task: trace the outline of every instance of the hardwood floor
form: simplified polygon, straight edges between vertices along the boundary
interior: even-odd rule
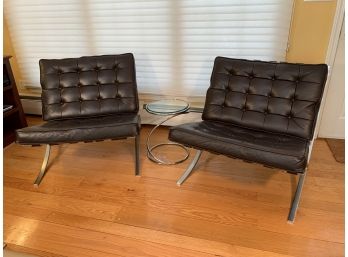
[[[4,239],[10,249],[43,256],[97,257],[102,256],[178,256],[203,257],[207,256],[260,257],[310,256],[321,257],[344,256],[344,165],[335,161],[325,141],[316,140],[295,224],[287,224],[287,216],[297,178],[277,170],[216,155],[205,152],[191,177],[179,188],[175,182],[193,157],[193,150],[189,161],[173,166],[158,165],[148,160],[145,153],[145,139],[151,127],[143,127],[141,149],[141,177],[134,177],[133,140],[111,141],[53,146],[49,169],[39,188],[34,188],[33,183],[40,168],[45,149],[41,147],[25,147],[13,144],[4,150]],[[162,143],[167,138],[167,128],[161,128],[154,140]],[[181,154],[172,148],[160,154],[175,157]],[[39,123],[38,119],[30,118],[29,123]]]

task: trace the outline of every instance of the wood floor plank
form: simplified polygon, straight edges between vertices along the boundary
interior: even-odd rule
[[[154,256],[173,257],[175,256],[190,257],[200,256],[205,257],[210,257],[217,256],[198,251],[194,251],[172,246],[141,240],[133,240],[123,236],[119,236],[108,233],[102,233],[70,226],[61,225],[57,224],[10,215],[3,215],[7,225],[5,227],[7,233],[5,240],[10,244],[17,244],[22,243],[31,248],[37,248],[39,245],[44,251],[48,251],[69,256],[122,256],[126,257],[143,256]]]
[[[215,223],[211,221],[205,221],[197,219],[162,213],[146,211],[132,207],[132,208],[121,210],[117,222],[129,225],[133,225],[141,227],[154,229],[156,230],[209,240],[215,240],[220,242],[272,252],[294,256],[322,257],[333,256],[343,256],[344,244],[340,243],[310,239],[292,235],[261,230],[256,228],[252,228],[244,226],[233,226]],[[316,245],[315,249],[309,246],[312,245]]]
[[[41,250],[35,249],[31,249],[33,248],[23,246],[16,244],[8,244],[6,248],[7,249],[17,253],[21,253],[28,254],[35,256],[50,257],[64,257],[66,256],[56,253],[54,254],[50,252],[46,252]]]
[[[88,217],[100,218],[106,220],[114,220],[121,208],[121,206],[116,205],[111,205],[95,202],[88,201],[78,200],[68,197],[59,197],[52,195],[43,194],[38,192],[32,192],[26,191],[10,188],[4,187],[4,203],[9,202],[16,205],[29,205],[34,207],[45,208],[51,210],[59,210],[63,211],[67,213],[78,214],[82,214]]]
[[[141,240],[164,244],[207,253],[217,256],[235,257],[242,256],[280,256],[289,256],[287,255],[279,254],[235,245],[227,244],[215,241],[196,238],[149,229],[140,227],[130,226],[114,222],[111,223],[99,220],[92,220],[92,219],[79,216],[69,217],[65,214],[55,212],[49,215],[46,219],[52,222],[64,224],[71,226],[82,227],[102,232],[120,235],[136,239]]]
[[[220,178],[216,175],[204,175],[200,172],[199,176],[201,177],[199,181],[192,178],[180,188],[184,190],[188,190],[213,193],[220,195],[229,195],[233,197],[244,199],[251,199],[261,201],[273,202],[275,198],[280,197],[280,202],[288,203],[292,196],[296,182],[292,183],[290,181],[290,175],[284,173],[283,176],[288,180],[281,182],[273,181],[273,178],[267,180],[253,179],[248,180],[248,178],[232,178],[227,181],[223,178]],[[337,186],[336,190],[332,190],[332,187],[336,184],[342,185],[341,181],[333,181],[331,187],[319,186],[312,184],[306,184],[303,200],[305,203],[307,200],[313,202],[320,201],[332,203],[331,210],[335,203],[337,203],[338,208],[343,206],[344,198],[344,193],[343,186]],[[140,183],[146,183],[157,180],[159,184],[167,183],[169,187],[173,186],[173,181],[175,181],[182,171],[181,169],[179,174],[172,167],[170,171],[164,170],[159,171],[158,168],[154,171],[150,170],[140,179]],[[114,173],[107,173],[100,181],[98,178],[91,176],[86,177],[82,184],[97,184],[105,182],[104,186],[111,186],[112,180]],[[161,178],[149,177],[149,174],[157,174],[161,174]],[[288,200],[284,201],[283,197],[288,197]],[[164,180],[163,172],[167,174]],[[307,178],[310,180],[310,173]],[[281,189],[282,193],[278,194]],[[106,177],[110,175],[110,179]]]
[[[286,219],[296,184],[295,177],[277,170],[208,153],[204,153],[194,173],[180,188],[175,183],[194,155],[194,149],[187,162],[172,166],[157,165],[145,157],[145,139],[152,126],[143,126],[141,134],[141,177],[134,177],[134,140],[109,141],[87,144],[83,143],[53,146],[49,169],[39,189],[32,186],[40,168],[45,147],[24,147],[13,144],[4,149],[4,236],[10,248],[43,256],[208,256],[300,257],[344,256],[344,165],[335,161],[325,141],[316,139],[295,225],[286,224]],[[167,141],[168,128],[159,128],[153,143]],[[180,155],[179,151],[166,149],[161,154],[175,158]]]
[[[87,217],[50,211],[46,209],[42,209],[41,212],[31,212],[30,208],[26,206],[20,206],[16,208],[12,206],[7,206],[5,209],[5,213],[17,216],[21,215],[36,220],[46,221],[52,223],[101,232],[116,235],[122,236],[138,240],[142,240],[150,242],[168,245],[196,251],[203,252],[215,255],[229,257],[240,257],[244,256],[265,257],[286,257],[290,255],[279,254],[270,252],[223,243],[215,241],[201,239],[174,234],[138,227],[100,220]]]
[[[252,183],[246,185],[239,184],[239,190],[234,189],[234,185],[238,183],[231,183],[232,185],[227,187],[223,187],[219,185],[204,185],[200,184],[188,183],[180,187],[180,192],[189,192],[199,197],[208,194],[224,199],[233,199],[233,201],[247,201],[245,200],[255,201],[259,203],[267,203],[273,206],[275,205],[288,208],[291,201],[291,196],[288,191],[291,191],[290,187],[291,187],[290,183],[283,183],[284,188],[279,194],[279,190],[267,193],[267,188],[265,193],[261,189],[254,191]],[[322,210],[330,212],[336,212],[342,214],[344,209],[344,202],[340,199],[345,197],[336,193],[337,199],[330,199],[326,201],[319,197],[314,198],[307,194],[304,194],[301,200],[301,206],[311,209]],[[171,188],[172,182],[154,178],[141,178],[143,179],[139,182],[143,184],[147,194],[153,194],[157,191],[163,190],[162,187],[166,187],[169,190],[175,190]]]
[[[58,196],[69,197],[74,197],[81,200],[92,201],[97,201],[100,203],[124,205],[137,208],[143,207],[149,210],[205,220],[212,220],[216,223],[231,225],[243,225],[276,232],[282,232],[320,240],[332,240],[343,243],[344,237],[344,233],[340,229],[344,223],[344,217],[343,212],[339,213],[330,211],[325,211],[314,209],[309,209],[303,206],[300,209],[297,218],[298,226],[289,226],[285,221],[289,208],[290,198],[281,206],[252,200],[231,198],[222,195],[183,190],[177,187],[172,188],[148,184],[139,184],[132,188],[128,184],[123,185],[124,189],[118,188],[114,191],[109,187],[102,184],[98,186],[92,184],[87,187],[85,184],[76,189],[50,183],[46,183],[38,190],[42,193]],[[4,186],[29,191],[37,190],[25,181],[13,178],[7,178]],[[325,224],[326,229],[318,231],[317,227]],[[255,209],[259,211],[255,217]],[[97,188],[97,192],[92,189]],[[270,218],[273,222],[269,223]],[[311,218],[307,220],[306,216]]]
[[[156,196],[149,193],[150,197],[134,199],[133,203],[129,204],[129,209],[138,208],[143,208],[148,212],[155,212],[168,214],[200,220],[211,221],[219,224],[234,225],[257,228],[264,230],[283,233],[321,240],[332,240],[343,243],[344,241],[344,232],[340,230],[344,225],[344,215],[340,214],[308,209],[302,207],[299,211],[297,217],[298,226],[289,226],[286,222],[289,206],[283,207],[270,204],[263,204],[256,201],[241,200],[231,200],[227,198],[218,197],[206,194],[201,197],[191,197],[193,194],[181,194],[178,192],[171,192],[167,190]],[[318,226],[325,225],[326,230],[318,231]],[[257,215],[254,214],[257,209]],[[306,217],[312,217],[307,220]]]

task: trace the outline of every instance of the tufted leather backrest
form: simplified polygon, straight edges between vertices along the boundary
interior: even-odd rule
[[[42,90],[43,116],[44,120],[48,120],[95,116],[122,113],[137,113],[139,108],[138,100],[134,56],[129,52],[128,54],[95,56],[75,58],[59,59],[44,59],[40,60],[40,78]]]
[[[202,117],[205,120],[219,121],[254,129],[258,129],[301,137],[307,139],[312,139],[316,120],[326,80],[328,70],[327,65],[323,64],[314,65],[312,64],[298,64],[255,61],[217,57],[215,61],[211,79],[211,84],[208,90],[204,109]]]

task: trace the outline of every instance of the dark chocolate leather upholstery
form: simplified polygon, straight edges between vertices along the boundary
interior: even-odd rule
[[[104,140],[109,139],[118,139],[132,137],[139,134],[140,130],[140,122],[138,114],[131,114],[129,115],[113,115],[98,117],[58,120],[49,121],[42,125],[28,127],[26,130],[17,130],[17,143],[22,144],[37,145],[50,143],[49,144],[71,143],[83,141],[87,142]]]
[[[325,64],[314,65],[264,62],[233,59],[217,57],[215,61],[214,68],[211,79],[211,85],[208,91],[203,116],[203,120],[214,120],[229,123],[246,127],[287,134],[309,139],[313,138],[314,124],[317,116],[325,82],[326,80],[327,68]]]
[[[140,120],[137,113],[139,108],[137,90],[134,57],[130,54],[96,56],[64,59],[40,60],[40,74],[42,90],[43,117],[47,122],[42,125],[17,130],[17,143],[30,145],[67,143],[133,137],[139,134],[140,126]]]
[[[305,170],[308,154],[309,144],[313,137],[314,130],[328,70],[326,64],[296,64],[255,61],[216,57],[211,78],[211,84],[207,92],[206,100],[201,122],[186,124],[170,128],[169,139],[196,148],[260,163],[279,168],[295,173],[300,173]]]
[[[194,148],[206,150],[214,153],[226,155],[230,157],[238,158],[249,161],[256,162],[269,166],[284,169],[294,173],[303,172],[307,162],[308,141],[297,137],[253,130],[227,124],[208,121],[189,123],[177,126],[170,130],[170,140],[175,141]]]
[[[44,59],[40,60],[40,78],[42,89],[43,117],[46,120],[106,115],[120,113],[137,113],[139,108],[138,103],[134,58],[132,54],[124,54],[120,55],[113,55],[73,58],[57,60],[50,60]]]

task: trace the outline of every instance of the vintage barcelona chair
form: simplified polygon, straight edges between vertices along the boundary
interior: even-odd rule
[[[17,137],[16,142],[23,145],[46,145],[46,152],[41,170],[33,184],[39,185],[45,173],[50,153],[51,145],[69,143],[100,141],[110,139],[118,139],[135,138],[135,174],[139,176],[139,143],[140,121],[138,113],[139,107],[137,89],[134,58],[132,54],[95,56],[61,59],[40,59],[40,78],[42,89],[42,105],[43,119],[47,122],[41,125],[29,127],[17,130]]]
[[[198,149],[197,153],[192,162],[176,184],[181,185],[190,174],[200,157],[203,150],[249,161],[284,170],[292,174],[298,174],[299,178],[297,188],[288,218],[289,222],[293,222],[295,217],[305,177],[316,121],[328,71],[327,64],[298,64],[255,61],[217,57],[215,61],[201,121],[179,125],[170,129],[169,139],[187,146]]]

